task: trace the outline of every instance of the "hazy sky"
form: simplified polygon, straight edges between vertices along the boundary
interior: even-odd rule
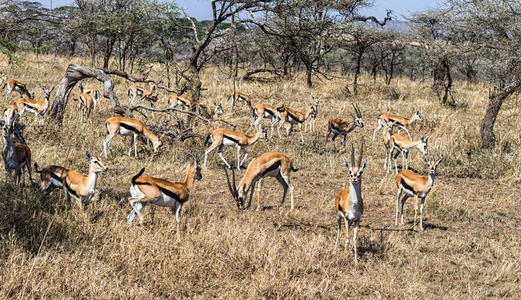
[[[393,10],[394,14],[397,19],[403,19],[403,16],[410,16],[411,12],[420,11],[436,7],[437,0],[375,0],[373,8],[365,9],[362,13],[366,15],[373,15],[381,19],[385,14],[387,8]],[[211,17],[210,12],[210,0],[176,0],[179,6],[185,8],[188,14],[198,19],[208,19]],[[50,7],[51,2],[54,7],[73,4],[74,0],[41,0],[40,2],[46,7]]]

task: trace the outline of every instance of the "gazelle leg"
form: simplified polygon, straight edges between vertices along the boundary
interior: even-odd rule
[[[182,207],[182,204],[180,202],[176,202],[176,216],[175,214],[176,220],[176,228],[178,235],[179,233],[179,222],[180,224],[179,214]]]
[[[339,135],[333,132],[333,136],[331,141],[334,147],[334,150],[337,151],[335,143],[335,140],[337,137]]]
[[[135,155],[133,156],[137,157],[137,134],[134,134],[133,137],[134,151]]]
[[[341,232],[341,224],[343,216],[342,212],[340,211],[338,212],[337,221],[337,235],[335,245],[335,250],[337,247],[338,243]]]
[[[326,137],[326,142],[327,142],[331,133],[331,130],[329,129],[327,134]]]
[[[139,217],[140,221],[138,225],[141,225],[144,220],[144,219],[140,212],[144,205],[142,202],[139,202],[144,198],[140,197],[139,198],[133,197],[129,197],[128,199],[130,204],[133,209],[133,210],[137,215]],[[129,227],[131,224],[131,222],[129,222]]]
[[[378,120],[378,124],[375,130],[374,129],[373,137],[372,141],[374,142],[376,135],[377,132],[381,129],[383,125],[381,124],[380,120]]]
[[[359,225],[359,220],[357,220],[354,222],[353,237],[353,246],[354,250],[355,262],[356,264],[358,262],[358,258],[357,243],[357,233]]]
[[[406,194],[405,194],[402,199],[401,202],[401,225],[404,225],[404,220],[403,213],[404,205],[406,201],[409,196]]]
[[[346,140],[347,134],[343,134],[343,146],[345,150],[346,144]]]
[[[240,161],[239,170],[241,165],[242,166],[248,155],[247,150],[246,152],[245,148],[241,148],[241,149],[244,154],[244,156],[241,162]]]
[[[302,123],[297,124],[299,125],[299,130],[301,137],[301,142],[304,143],[304,139],[302,129]],[[291,129],[293,126],[292,124],[292,126]]]
[[[223,145],[222,143],[219,147],[218,152],[219,157],[222,159],[229,169],[231,169],[231,167],[227,161],[225,159],[222,154]]]
[[[410,152],[407,152],[409,151],[405,152],[405,169],[408,169],[408,153]]]
[[[417,216],[418,206],[418,195],[415,194],[414,197],[414,216],[413,229],[416,225]]]
[[[423,197],[421,198],[420,209],[420,230],[424,231],[423,224],[423,209],[424,205],[425,197]]]
[[[259,185],[257,196],[257,204],[256,211],[260,211],[260,201],[261,191],[263,186],[264,180],[264,178],[261,178]]]
[[[204,166],[206,167],[207,159],[208,154],[215,149],[218,145],[219,144],[214,143],[213,142],[211,146],[210,144],[210,146],[205,152]]]
[[[344,218],[346,230],[346,240],[345,244],[344,253],[345,254],[347,255],[347,251],[350,246],[349,233],[350,222],[344,214]]]

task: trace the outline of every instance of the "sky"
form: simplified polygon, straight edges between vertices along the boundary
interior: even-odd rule
[[[363,10],[361,14],[368,15],[373,15],[380,19],[384,17],[387,9],[393,10],[394,16],[397,20],[402,20],[406,17],[410,16],[412,12],[415,12],[435,8],[438,0],[374,0],[374,6]],[[199,20],[211,18],[210,0],[176,0],[176,2],[180,7],[184,8],[188,14]],[[38,2],[49,8],[52,2],[52,7],[56,7],[66,5],[70,5],[75,2],[72,0],[42,0]]]

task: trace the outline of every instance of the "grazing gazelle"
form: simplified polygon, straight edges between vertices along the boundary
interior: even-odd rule
[[[428,137],[421,137],[420,140],[414,142],[410,140],[406,137],[400,134],[396,133],[391,135],[389,143],[390,143],[389,160],[388,168],[387,173],[389,173],[391,169],[391,160],[393,152],[396,150],[396,154],[394,156],[394,162],[396,175],[398,173],[397,164],[397,157],[401,152],[402,156],[402,169],[408,169],[408,155],[411,148],[417,148],[421,151],[423,155],[427,155],[427,149]]]
[[[130,157],[132,150],[133,145],[134,147],[134,153],[137,158],[137,150],[136,139],[139,134],[143,134],[143,136],[152,142],[154,152],[156,152],[161,145],[162,144],[160,138],[147,128],[141,121],[134,119],[126,117],[119,116],[115,116],[110,118],[106,120],[106,126],[108,135],[104,142],[104,155],[107,159],[107,146],[109,149],[112,156],[112,151],[111,144],[112,140],[115,136],[119,134],[125,136],[132,136],[131,144],[129,150],[128,154]]]
[[[250,198],[249,203],[251,204],[255,186],[258,180],[260,180],[260,184],[258,192],[256,210],[260,210],[260,195],[265,177],[275,177],[279,183],[283,186],[284,191],[280,206],[281,208],[284,203],[288,188],[290,189],[291,205],[291,209],[294,209],[294,189],[290,182],[290,173],[298,171],[294,166],[290,158],[282,153],[274,152],[267,152],[252,160],[249,164],[245,174],[237,186],[235,182],[235,174],[232,168],[232,180],[231,182],[225,167],[225,171],[229,190],[234,198],[239,209],[245,208],[244,207],[248,192],[250,193]]]
[[[350,178],[346,189],[343,189],[337,193],[335,200],[335,204],[337,215],[337,237],[336,239],[335,248],[337,247],[341,231],[342,218],[344,220],[346,229],[346,244],[343,252],[346,253],[350,243],[349,236],[349,227],[353,224],[353,243],[355,262],[358,262],[357,239],[357,233],[360,219],[363,213],[364,207],[361,192],[361,177],[368,163],[368,159],[367,157],[363,165],[361,165],[363,153],[363,144],[362,144],[357,166],[354,163],[354,147],[352,144],[351,163],[351,167],[345,157],[344,159],[344,164],[348,170]]]
[[[66,200],[69,201],[72,196],[76,201],[80,210],[83,210],[83,204],[88,205],[95,193],[96,189],[98,173],[107,171],[107,165],[98,157],[92,157],[87,150],[86,152],[86,156],[89,162],[89,173],[87,177],[83,176],[79,171],[73,170],[66,170],[62,182],[64,187],[64,191],[66,195]]]
[[[276,112],[276,108],[268,104],[257,104],[256,106],[252,107],[252,109],[253,117],[249,128],[253,127],[257,128],[260,124],[260,122],[263,118],[267,118],[271,119],[271,124],[270,139],[273,135],[274,124],[275,125],[280,120],[277,113]]]
[[[306,108],[304,114],[284,106],[277,108],[277,117],[282,121],[279,121],[279,126],[277,127],[277,131],[280,138],[280,127],[284,126],[284,122],[287,122],[291,124],[290,128],[288,131],[288,135],[292,133],[293,125],[298,124],[301,137],[301,142],[304,142],[304,139],[302,131],[302,124],[308,119],[315,109],[313,104],[304,103]]]
[[[320,97],[318,98],[313,97],[315,96],[311,96],[311,97],[312,102],[307,104],[309,105],[313,105],[314,107],[314,109],[310,117],[305,121],[304,132],[307,132],[308,123],[309,124],[310,132],[314,132],[315,130],[316,123],[316,119],[318,112],[318,106],[320,101]]]
[[[402,116],[387,114],[383,114],[378,117],[378,124],[373,134],[373,142],[374,142],[376,134],[381,128],[383,128],[385,124],[392,122],[394,122],[393,124],[398,127],[406,129],[406,125],[407,126],[416,120],[422,121],[421,114],[420,116],[420,111],[415,111],[415,112],[412,117],[408,118]]]
[[[37,100],[24,98],[20,98],[15,101],[15,105],[17,109],[19,116],[22,117],[23,113],[26,111],[33,113],[35,116],[35,122],[38,114],[43,121],[43,117],[47,110],[49,106],[49,102],[50,96],[55,87],[50,88],[52,89],[41,88],[45,94],[45,100]]]
[[[78,85],[80,91],[80,95],[82,93],[90,94],[88,95],[92,96],[93,104],[93,109],[96,109],[96,107],[99,101],[100,97],[100,93],[98,88],[84,88],[83,85],[83,81],[84,80],[80,81]]]
[[[63,186],[62,182],[65,175],[68,169],[60,166],[52,165],[49,166],[40,170],[39,170],[36,161],[34,164],[35,172],[40,174],[40,191],[46,195],[50,193],[53,189],[58,188],[62,188]]]
[[[181,109],[185,109],[185,110],[191,107],[191,103],[192,103],[190,99],[184,96],[180,95],[176,93],[174,93],[169,97],[168,102],[168,104],[172,107],[180,107]]]
[[[3,86],[2,88],[6,89],[6,94],[5,103],[7,106],[9,98],[9,94],[14,91],[18,92],[20,95],[20,97],[24,97],[22,96],[24,95],[29,98],[31,98],[31,95],[26,87],[26,85],[18,81],[14,80],[8,80],[7,76],[4,74],[2,74]]]
[[[7,126],[2,127],[4,131],[3,142],[2,157],[4,161],[6,181],[7,183],[11,177],[16,185],[20,184],[20,180],[23,176],[23,185],[25,185],[25,169],[27,169],[30,182],[33,183],[31,171],[31,150],[25,143],[23,138],[21,135],[21,130],[26,126],[22,125],[20,126],[14,122]],[[12,171],[15,170],[15,178],[12,177]]]
[[[224,162],[228,168],[232,168],[224,158],[222,154],[222,150],[224,146],[229,146],[237,148],[237,169],[241,169],[240,168],[246,159],[248,154],[245,148],[255,143],[258,139],[262,137],[267,141],[267,130],[262,126],[255,135],[249,136],[243,133],[237,132],[232,130],[220,128],[213,130],[207,137],[206,142],[211,141],[212,143],[208,149],[205,152],[204,166],[206,167],[207,158],[208,154],[216,148],[219,147],[217,153]],[[244,154],[242,161],[240,161],[240,151],[242,150]]]
[[[130,105],[133,106],[136,97],[140,97],[141,99],[141,104],[145,101],[143,100],[148,100],[152,107],[154,102],[158,100],[158,95],[156,91],[156,87],[154,84],[151,90],[138,86],[134,85],[128,89],[129,101]]]
[[[142,168],[140,172],[132,178],[132,185],[130,189],[131,196],[128,199],[132,210],[127,218],[129,227],[131,226],[136,215],[140,218],[140,225],[143,221],[143,217],[140,212],[143,207],[148,204],[153,204],[159,206],[175,208],[177,233],[179,234],[179,214],[182,207],[189,199],[193,189],[194,181],[202,179],[201,170],[198,159],[187,164],[186,175],[184,182],[174,182],[152,177],[140,177],[146,168]]]
[[[429,168],[429,176],[422,176],[410,170],[403,170],[396,175],[396,183],[398,190],[396,203],[395,220],[395,225],[398,225],[398,213],[400,206],[400,198],[403,192],[405,194],[401,200],[401,209],[400,216],[402,225],[404,224],[403,209],[405,202],[409,197],[414,197],[415,213],[413,227],[416,226],[416,222],[418,206],[418,198],[421,198],[420,211],[420,229],[423,230],[422,218],[424,201],[426,197],[432,188],[437,166],[444,160],[444,156],[436,162],[428,162],[424,155],[423,161]]]
[[[335,117],[329,120],[328,125],[328,132],[326,136],[326,143],[331,133],[333,134],[332,140],[331,140],[336,152],[335,138],[339,135],[343,135],[343,145],[345,149],[346,138],[347,134],[354,130],[357,127],[363,128],[364,126],[362,119],[362,114],[360,110],[356,104],[352,104],[356,114],[356,117],[351,114],[353,121],[346,121],[341,118]]]
[[[251,103],[250,98],[249,96],[243,93],[239,92],[234,92],[228,99],[229,102],[230,100],[230,108],[233,108],[235,104],[236,101],[241,102],[242,102],[250,107],[251,107]]]
[[[80,122],[82,122],[85,115],[85,119],[88,119],[92,110],[94,106],[95,108],[95,103],[92,96],[90,94],[84,93],[80,93],[79,96],[79,118]]]

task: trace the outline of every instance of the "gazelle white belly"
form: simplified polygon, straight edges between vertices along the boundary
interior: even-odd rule
[[[223,144],[226,146],[235,146],[233,147],[237,146],[237,143],[234,141],[230,140],[226,138],[223,139]]]
[[[133,135],[134,133],[134,131],[127,129],[123,127],[120,127],[119,130],[119,134],[122,135],[126,136]]]
[[[159,206],[168,207],[175,207],[177,202],[177,200],[163,193],[162,192],[162,196],[157,198],[153,203],[154,204]]]

